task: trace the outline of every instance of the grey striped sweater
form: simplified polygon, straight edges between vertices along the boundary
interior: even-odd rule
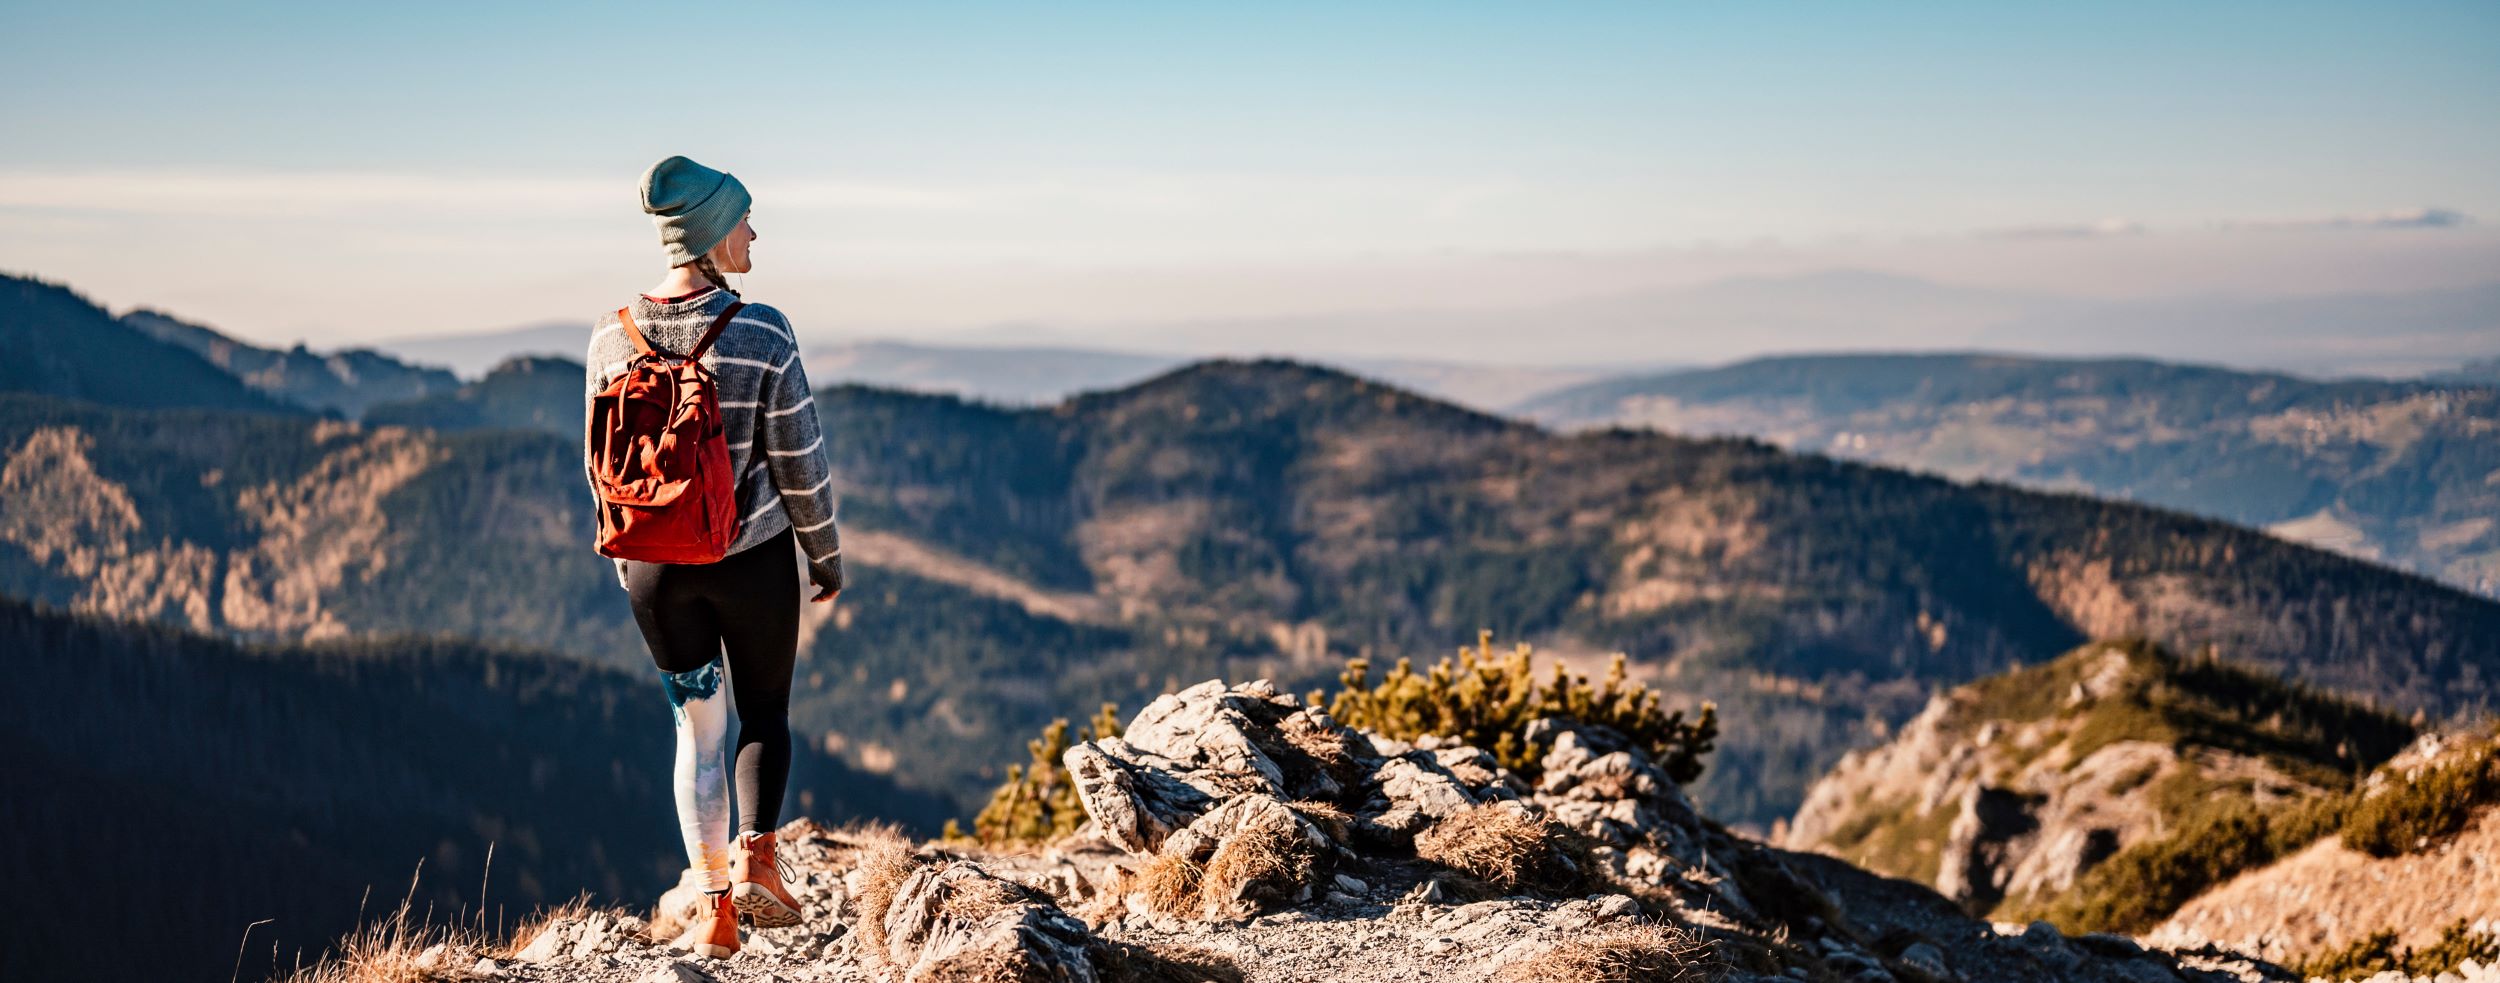
[[[789,322],[776,308],[750,302],[725,328],[701,361],[717,378],[731,464],[739,473],[736,498],[743,523],[730,552],[747,549],[791,527],[817,582],[839,587],[843,576],[835,515],[837,502],[818,416]],[[724,290],[712,289],[666,305],[638,296],[631,311],[644,337],[657,348],[680,353],[690,350],[715,317],[737,299]],[[636,351],[611,310],[596,323],[587,349],[585,404],[615,376],[621,374]],[[585,479],[590,479],[590,463],[585,456]],[[616,563],[622,584],[622,560]]]

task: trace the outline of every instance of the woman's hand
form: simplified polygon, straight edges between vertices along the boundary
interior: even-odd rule
[[[838,575],[811,566],[809,573],[810,580],[818,588],[815,594],[809,598],[811,603],[824,603],[833,601],[839,594],[843,587]]]

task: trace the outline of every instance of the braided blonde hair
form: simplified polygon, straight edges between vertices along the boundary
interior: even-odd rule
[[[710,280],[721,289],[730,293],[735,297],[742,297],[741,292],[734,288],[707,253],[690,264],[696,271]]]

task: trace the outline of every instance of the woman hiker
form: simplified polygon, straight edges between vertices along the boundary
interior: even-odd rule
[[[724,557],[708,564],[613,561],[674,713],[674,803],[688,860],[687,883],[699,882],[708,902],[689,936],[697,953],[723,959],[739,950],[739,915],[762,927],[797,924],[802,912],[777,873],[775,837],[792,753],[786,718],[799,627],[800,569],[813,585],[812,602],[831,602],[844,586],[828,460],[792,329],[781,311],[748,302],[724,326],[699,360],[714,376],[740,523]],[[750,194],[737,178],[674,155],[651,166],[641,178],[642,208],[652,216],[671,269],[630,307],[632,322],[652,349],[682,355],[691,351],[719,316],[740,299],[724,275],[750,272]],[[638,353],[613,311],[594,326],[585,359],[589,394],[598,394]],[[733,772],[740,832],[733,844],[728,831],[731,777],[724,773],[722,743],[732,702],[738,719]]]

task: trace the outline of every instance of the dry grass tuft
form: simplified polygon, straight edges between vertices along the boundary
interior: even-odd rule
[[[483,932],[457,926],[427,925],[412,919],[408,901],[404,900],[390,917],[362,928],[340,940],[337,954],[287,977],[287,983],[426,983],[479,979],[468,970],[493,948]],[[578,916],[587,911],[586,901],[578,899],[556,910]],[[544,928],[546,918],[526,929],[531,936]]]
[[[1524,960],[1507,965],[1495,977],[1496,983],[1702,983],[1720,976],[1708,943],[1660,923],[1632,921],[1605,925],[1555,945]]]
[[[1417,855],[1507,892],[1524,885],[1537,885],[1554,878],[1559,835],[1550,821],[1498,804],[1484,804],[1435,824],[1416,838]]]
[[[921,864],[910,841],[893,829],[862,830],[862,843],[856,859],[856,867],[861,873],[861,884],[856,900],[857,924],[855,929],[872,948],[881,950],[885,944],[884,923],[898,888]]]
[[[1171,943],[1150,943],[1143,946],[1104,941],[1098,967],[1105,983],[1244,983],[1247,977],[1231,957],[1203,947]]]
[[[1177,916],[1191,914],[1199,902],[1204,870],[1200,865],[1179,854],[1161,854],[1151,860],[1138,879],[1149,908],[1160,913]]]
[[[1314,770],[1327,775],[1340,786],[1351,787],[1360,782],[1363,770],[1348,747],[1350,732],[1341,727],[1319,728],[1310,718],[1297,715],[1287,718],[1277,730],[1277,735],[1306,761],[1278,762],[1294,770]]]
[[[999,912],[1031,900],[1031,893],[1024,887],[993,876],[956,878],[950,885],[946,897],[940,902],[939,911],[943,916],[968,924],[979,924]]]
[[[1223,840],[1208,861],[1197,894],[1202,906],[1210,902],[1228,906],[1235,902],[1261,900],[1258,885],[1300,884],[1311,880],[1318,858],[1293,824],[1252,825]]]
[[[590,905],[587,896],[577,896],[564,904],[540,910],[525,921],[505,940],[505,944],[493,955],[500,959],[509,959],[525,948],[541,934],[557,925],[583,919],[589,915]]]
[[[1341,844],[1349,841],[1352,828],[1352,818],[1346,811],[1332,804],[1318,801],[1306,800],[1289,803],[1289,807],[1304,819],[1317,827],[1331,839]]]

